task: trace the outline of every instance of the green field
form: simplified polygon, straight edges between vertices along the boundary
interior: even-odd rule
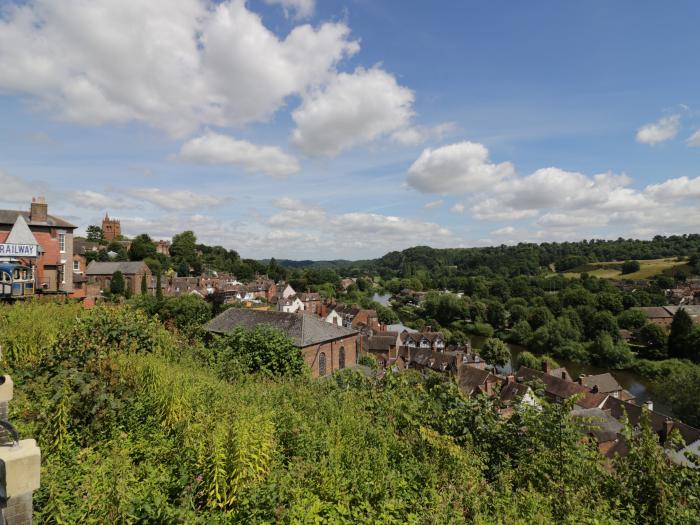
[[[594,263],[590,263],[561,274],[568,278],[579,278],[582,273],[587,273],[592,276],[617,280],[622,279],[636,280],[637,279],[647,279],[662,274],[672,275],[680,270],[690,270],[686,261],[678,261],[677,258],[665,258],[663,259],[640,260],[640,269],[638,272],[622,275],[621,271],[622,261],[618,261]]]

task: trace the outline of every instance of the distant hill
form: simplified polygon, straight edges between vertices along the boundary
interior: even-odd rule
[[[352,261],[346,260],[316,261],[310,260],[297,260],[277,259],[277,263],[286,268],[294,269],[299,268],[328,268],[339,269],[348,268],[354,264],[356,264]],[[265,265],[269,264],[270,259],[264,259],[259,261],[260,263]]]

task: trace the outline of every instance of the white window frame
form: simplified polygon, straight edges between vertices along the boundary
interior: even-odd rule
[[[73,271],[76,272],[80,272],[80,261],[78,260],[74,260],[73,263]]]
[[[61,230],[60,230],[56,233],[58,234],[59,252],[62,253],[66,253],[66,232]]]

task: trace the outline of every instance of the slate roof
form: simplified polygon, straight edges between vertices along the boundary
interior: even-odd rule
[[[666,420],[673,422],[671,428],[679,431],[687,445],[700,440],[700,429],[695,428],[658,412],[650,411],[650,416],[651,424],[654,430],[659,435],[661,444],[665,442],[668,436],[666,430]],[[635,426],[639,424],[643,407],[609,396],[602,408],[609,411],[613,418],[620,419],[626,411],[631,426]]]
[[[74,238],[73,244],[73,248],[74,254],[85,255],[87,251],[98,251],[100,247],[99,243],[87,240],[82,238]]]
[[[609,393],[621,391],[622,387],[610,373],[604,373],[602,374],[585,376],[581,378],[583,386],[587,387],[590,390],[597,386],[597,392],[602,393]]]
[[[503,385],[500,393],[500,397],[502,401],[509,403],[520,397],[522,397],[527,393],[528,389],[526,385],[519,383],[507,383]]]
[[[144,271],[144,266],[147,270],[147,265],[142,261],[129,261],[107,262],[91,261],[87,267],[86,271],[86,275],[112,275],[114,272],[119,271],[123,274],[128,275],[132,275]]]
[[[363,348],[372,351],[381,351],[388,352],[393,347],[397,345],[398,333],[396,332],[377,332],[371,336],[363,336]]]
[[[444,340],[442,332],[405,332],[401,334],[401,340],[404,342],[410,339],[414,341],[417,345],[424,338],[432,343],[438,339]]]
[[[600,408],[593,408],[581,409],[572,410],[571,415],[575,424],[576,424],[581,432],[594,435],[598,442],[607,442],[616,440],[623,427],[621,423],[607,411]]]
[[[0,225],[13,225],[16,221],[18,216],[21,215],[25,220],[29,226],[38,226],[59,227],[69,229],[76,229],[76,226],[58,217],[51,215],[47,215],[47,221],[34,221],[30,220],[30,213],[27,211],[5,210],[0,210]]]
[[[215,333],[226,334],[238,327],[246,329],[251,329],[259,325],[268,325],[283,332],[294,341],[295,346],[302,348],[353,335],[357,333],[357,331],[326,322],[316,316],[283,312],[232,308],[225,311],[208,323],[206,330]]]

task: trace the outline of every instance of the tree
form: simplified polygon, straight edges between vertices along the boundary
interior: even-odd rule
[[[535,355],[528,351],[523,351],[518,354],[515,361],[515,369],[517,370],[521,367],[525,367],[537,370],[539,370],[541,366],[541,360]]]
[[[622,264],[621,271],[623,275],[638,272],[640,269],[640,265],[639,261],[635,260],[627,260]]]
[[[177,275],[180,277],[184,277],[189,275],[190,273],[189,266],[185,260],[183,260],[178,264],[177,271]]]
[[[532,336],[532,330],[528,322],[524,319],[517,322],[513,327],[510,332],[509,336],[509,340],[515,343],[523,345],[527,345],[529,341]]]
[[[554,317],[548,308],[544,306],[540,306],[532,309],[528,317],[528,321],[533,330],[537,330],[539,328],[543,326],[550,321],[554,319]]]
[[[163,295],[161,279],[161,274],[159,271],[156,275],[156,298],[160,303],[163,299]]]
[[[621,369],[628,368],[634,360],[634,356],[626,343],[621,341],[616,343],[608,332],[600,332],[594,341],[591,345],[591,352],[595,359],[597,364],[614,369]]]
[[[668,356],[667,347],[667,334],[665,330],[657,324],[651,323],[646,323],[639,331],[638,336],[639,342],[645,347],[641,352],[644,358],[653,359],[666,359]]]
[[[491,302],[487,307],[487,320],[495,329],[499,330],[505,327],[507,317],[507,313],[505,308],[502,303],[498,302]]]
[[[86,228],[87,236],[87,240],[93,242],[101,242],[103,239],[103,231],[100,226],[95,225],[91,225]]]
[[[212,317],[212,305],[202,298],[194,294],[188,294],[175,297],[169,297],[164,303],[160,310],[160,315],[164,321],[172,321],[179,330],[190,337],[200,335],[200,331],[203,327]]]
[[[110,283],[110,293],[114,295],[124,295],[125,291],[125,281],[123,275],[121,271],[117,270],[112,275]]]
[[[642,327],[646,324],[646,316],[641,310],[634,308],[621,312],[617,317],[618,324],[621,328],[630,329],[638,329]]]
[[[132,240],[128,254],[130,260],[135,261],[141,261],[151,257],[151,258],[156,256],[156,246],[148,234],[140,234]]]
[[[605,310],[596,312],[590,319],[587,326],[587,334],[589,339],[594,339],[601,333],[607,333],[615,340],[619,340],[619,327],[616,319],[611,312]]]
[[[142,276],[140,288],[141,292],[142,295],[146,295],[148,292],[148,286],[146,274],[143,274]]]
[[[494,370],[498,366],[503,367],[510,361],[511,355],[508,346],[500,339],[491,337],[487,339],[482,347],[479,351],[479,353],[484,360],[493,366]]]
[[[668,351],[669,357],[676,358],[684,358],[688,357],[688,347],[691,343],[690,339],[693,331],[693,321],[684,309],[679,309],[675,314],[672,321],[668,341]]]

